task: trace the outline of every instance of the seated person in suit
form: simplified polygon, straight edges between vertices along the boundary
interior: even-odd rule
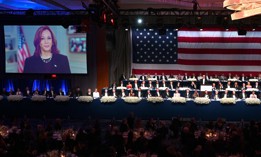
[[[155,88],[154,87],[152,83],[152,81],[149,81],[149,88],[151,89]]]
[[[215,92],[213,91],[217,90],[216,85],[217,84],[213,82],[212,85],[212,91]]]
[[[236,91],[232,91],[232,98],[237,99],[238,97],[236,93]]]
[[[240,96],[238,97],[241,99],[246,99],[247,97],[246,90],[244,88],[241,92]]]
[[[146,77],[144,73],[140,76],[139,80],[144,81],[146,80]]]
[[[130,77],[131,78],[136,78],[136,75],[135,74],[131,74]]]
[[[159,88],[159,83],[157,79],[156,84],[155,88],[157,88],[155,89]]]
[[[42,95],[47,97],[48,95],[49,97],[49,91],[48,93],[47,88],[44,88],[43,93],[42,91]]]
[[[212,98],[216,100],[219,100],[220,99],[219,92],[218,90],[215,90],[215,92]]]
[[[209,94],[207,90],[205,90],[203,97],[208,98],[209,98]]]
[[[240,88],[238,84],[238,82],[234,82],[234,86],[233,87],[237,90],[241,89]]]
[[[165,80],[163,80],[162,83],[162,87],[167,87]]]
[[[117,87],[116,82],[113,82],[113,84],[111,86],[112,89],[116,89]]]
[[[91,88],[88,88],[87,92],[87,96],[93,96]]]
[[[167,89],[166,87],[165,92],[163,95],[163,98],[170,98],[171,97],[169,91],[168,87]]]
[[[3,96],[8,96],[9,94],[6,89],[7,88],[3,88],[1,94]]]
[[[224,90],[224,87],[222,83],[220,82],[219,81],[218,90]]]
[[[22,93],[20,89],[21,88],[17,88],[15,95],[22,95]]]
[[[140,98],[144,97],[143,96],[141,89],[142,88],[138,88],[137,94],[136,95]]]
[[[72,97],[74,97],[74,94],[72,90],[70,88],[67,93],[67,96]],[[50,93],[50,92],[49,91],[49,93]]]
[[[146,79],[149,80],[147,79],[152,78],[148,72]]]
[[[169,76],[169,78],[175,78],[175,76],[171,73]]]
[[[255,91],[252,91],[252,92],[249,97],[250,98],[257,98],[257,94],[256,96]]]
[[[228,90],[225,90],[223,97],[224,98],[229,98],[230,96],[228,92]]]
[[[200,96],[199,95],[199,94],[197,90],[195,90],[192,96],[193,98],[194,99]]]
[[[82,92],[79,86],[76,90],[75,95],[77,97],[78,97],[82,96]]]
[[[147,92],[147,98],[151,97],[152,95],[149,89]]]
[[[120,81],[120,87],[124,87],[124,85],[123,81]]]
[[[10,95],[14,95],[16,93],[11,89],[13,88],[10,88],[9,95],[10,97]]]
[[[121,98],[124,98],[126,95],[125,91],[126,90],[122,89],[120,95]]]
[[[49,93],[50,93],[50,97],[53,97],[53,99],[56,95],[56,93],[53,88],[52,86],[51,89]]]
[[[140,87],[146,87],[146,82],[144,81],[143,80]]]
[[[247,88],[245,83],[242,83],[241,91],[242,90],[246,90]]]
[[[184,96],[184,97],[189,99],[192,98],[190,92],[189,88],[188,90],[187,88]]]
[[[29,97],[32,95],[30,90],[29,87],[26,87],[24,94],[24,96]]]
[[[232,88],[231,83],[231,81],[228,81],[227,84],[226,88]]]
[[[162,80],[166,81],[167,79],[167,77],[163,72],[160,78],[160,80],[161,80],[164,81]]]
[[[246,82],[248,80],[247,76],[246,78],[243,72],[240,78],[240,79],[242,82]]]
[[[116,89],[112,89],[112,96],[117,97]]]
[[[259,82],[255,82],[254,88],[259,89],[257,90],[261,90],[261,87],[259,86]]]
[[[170,82],[169,89],[172,90],[174,90],[173,82],[171,80]]]
[[[155,80],[160,80],[160,78],[157,74],[156,72],[153,78],[157,79]]]
[[[189,77],[186,72],[183,77],[183,80],[188,80],[189,78]]]
[[[124,74],[122,74],[119,79],[119,83],[120,82],[124,80],[126,80],[126,78]]]
[[[160,94],[159,88],[156,88],[156,95],[154,96],[161,97],[161,92]]]
[[[36,95],[40,95],[40,93],[37,87],[36,89],[33,93],[34,97]]]
[[[138,86],[138,81],[136,79],[134,82],[134,87],[133,87],[136,91],[139,87]]]
[[[193,80],[190,85],[190,88],[193,89],[197,89],[197,86]]]
[[[178,81],[176,87],[176,89],[179,89],[181,86],[180,81]]]
[[[108,89],[105,89],[103,96],[108,97],[109,96],[108,91]]]
[[[63,96],[64,94],[64,93],[60,87],[58,94],[58,95]]]
[[[173,97],[180,97],[181,96],[178,89],[176,89],[174,94]]]
[[[95,88],[95,91],[93,93],[93,98],[96,99],[100,98],[100,93],[99,93],[97,88]]]
[[[207,80],[205,75],[202,75],[202,79],[200,81],[200,85],[207,85],[208,84],[208,80]]]

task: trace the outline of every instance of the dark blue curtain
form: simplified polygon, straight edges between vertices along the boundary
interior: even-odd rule
[[[56,91],[58,92],[60,88],[65,93],[67,93],[70,87],[70,80],[37,80],[39,79],[33,80],[15,79],[4,79],[6,80],[1,80],[0,85],[1,89],[4,88],[9,92],[11,88],[14,92],[17,88],[20,88],[22,91],[27,87],[33,91],[35,91],[37,87],[39,91],[43,91],[45,87],[48,91],[52,88],[51,87]]]

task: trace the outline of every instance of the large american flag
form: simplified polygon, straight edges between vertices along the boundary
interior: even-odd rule
[[[156,73],[160,74],[163,72],[166,74],[190,73],[200,74],[198,73],[219,74],[237,73],[254,74],[261,73],[261,31],[247,31],[246,36],[239,36],[236,29],[227,31],[223,29],[218,29],[214,28],[201,30],[195,29],[185,29],[176,31],[175,29],[166,29],[166,33],[164,35],[160,35],[157,29],[137,28],[133,28],[132,31],[133,52],[132,73],[137,74],[148,73],[152,74]]]
[[[25,60],[27,57],[30,57],[30,51],[29,51],[27,43],[26,43],[24,34],[22,26],[19,26],[18,29],[18,51],[17,53],[18,73],[23,73],[24,68]]]

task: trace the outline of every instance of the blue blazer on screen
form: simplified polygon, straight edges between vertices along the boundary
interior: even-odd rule
[[[40,56],[36,56],[34,55],[28,58],[26,58],[24,68],[24,73],[60,73],[69,74],[71,73],[69,63],[67,56],[59,54],[53,54],[52,58],[50,62],[46,63],[42,60]]]

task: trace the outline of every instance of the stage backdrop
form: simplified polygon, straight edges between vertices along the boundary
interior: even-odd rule
[[[182,74],[186,72],[189,73],[208,73],[209,75],[234,73],[257,74],[261,72],[261,31],[247,31],[246,36],[238,35],[237,29],[227,31],[221,28],[215,30],[214,28],[201,30],[195,28],[178,30],[171,28],[166,28],[166,33],[160,34],[157,29],[139,28],[132,28],[132,45],[133,49],[132,68],[132,73],[137,74],[148,73],[152,74],[156,73],[160,74],[163,72],[166,74]]]

